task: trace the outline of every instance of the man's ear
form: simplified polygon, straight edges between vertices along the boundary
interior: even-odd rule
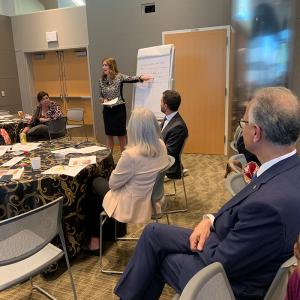
[[[260,127],[256,124],[251,125],[254,127],[252,127],[253,133],[253,142],[259,142],[262,138],[262,131]]]

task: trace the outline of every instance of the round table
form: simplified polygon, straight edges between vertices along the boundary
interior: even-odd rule
[[[27,157],[14,166],[16,168],[24,165],[24,173],[21,179],[17,181],[13,180],[5,184],[0,184],[0,221],[25,212],[49,202],[61,196],[64,196],[63,215],[63,220],[64,232],[69,256],[73,257],[80,251],[84,237],[84,224],[86,199],[85,198],[87,185],[89,181],[96,176],[100,176],[108,179],[114,167],[114,164],[111,152],[108,148],[104,150],[92,153],[87,155],[96,155],[97,163],[95,164],[86,166],[81,172],[74,177],[63,175],[46,175],[41,173],[49,168],[58,164],[51,150],[76,146],[74,142],[63,140],[54,140],[41,143],[40,147],[33,151],[29,152]],[[30,164],[30,157],[41,156],[41,169],[37,171],[33,171]],[[0,159],[0,165],[14,156],[10,152],[6,152]],[[83,156],[83,154],[67,154],[65,163],[67,164],[67,158],[79,156]],[[83,147],[95,145],[95,143],[85,142],[78,147]]]

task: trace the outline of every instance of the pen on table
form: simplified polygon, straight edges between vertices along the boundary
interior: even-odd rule
[[[84,143],[85,142],[81,142],[77,144],[73,147],[75,148],[78,148],[80,145]]]

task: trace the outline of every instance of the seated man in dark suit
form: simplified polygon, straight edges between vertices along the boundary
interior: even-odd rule
[[[166,282],[180,293],[191,277],[204,267],[216,261],[222,263],[237,299],[262,299],[271,283],[278,269],[283,262],[293,255],[293,245],[300,230],[299,218],[300,214],[300,158],[296,153],[295,144],[300,132],[300,107],[298,99],[288,89],[281,87],[259,89],[248,104],[242,121],[244,141],[247,149],[256,155],[261,163],[257,176],[242,190],[229,201],[215,215],[205,215],[202,220],[193,230],[162,224],[149,224],[145,229],[139,240],[133,256],[129,262],[115,289],[115,293],[123,300],[136,299],[158,299]]]
[[[178,111],[181,101],[181,97],[179,93],[173,90],[167,90],[163,92],[161,103],[161,110],[166,116],[164,120],[161,125],[162,131],[162,136],[166,146],[168,154],[175,158],[175,162],[173,166],[169,169],[166,175],[170,178],[175,179],[181,179],[181,169],[180,162],[179,158],[182,147],[185,140],[188,136],[188,130],[186,125],[184,121],[180,115]]]

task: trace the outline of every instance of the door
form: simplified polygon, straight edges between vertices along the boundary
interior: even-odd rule
[[[32,59],[33,73],[35,89],[36,93],[43,90],[49,93],[50,98],[51,98],[61,105],[64,114],[66,114],[66,110],[70,108],[83,108],[85,113],[84,118],[85,125],[92,125],[93,123],[90,94],[90,85],[87,60],[86,49],[70,49],[68,50],[49,51],[41,53],[32,53]]]
[[[189,131],[189,138],[185,148],[185,153],[218,154],[222,154],[226,153],[225,141],[228,119],[226,115],[228,108],[228,103],[226,103],[228,86],[228,68],[227,64],[229,51],[227,46],[228,36],[228,27],[222,27],[220,28],[215,28],[167,32],[163,33],[164,44],[174,44],[175,48],[175,84],[176,88],[182,97],[182,102],[180,108],[180,112],[187,124]]]

